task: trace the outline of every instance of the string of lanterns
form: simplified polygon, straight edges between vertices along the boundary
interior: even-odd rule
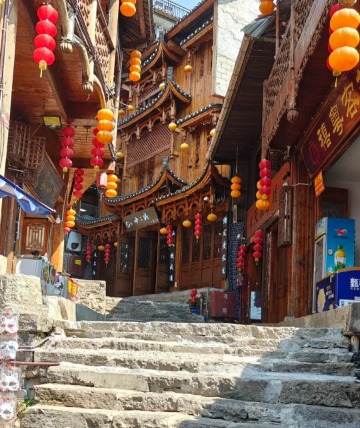
[[[105,145],[110,144],[113,139],[112,131],[114,130],[114,115],[112,111],[108,109],[102,109],[98,111],[97,116],[98,123],[96,128],[98,131],[96,134],[96,139],[101,143]]]
[[[330,35],[328,48],[330,53],[327,62],[327,67],[332,71],[334,76],[339,76],[343,72],[348,71],[356,67],[359,62],[359,54],[356,48],[359,43],[359,34],[357,30],[360,23],[360,16],[357,11],[349,7],[341,8],[341,4],[352,6],[356,1],[351,0],[349,1],[344,1],[332,7],[330,11],[330,27],[329,31]]]
[[[38,21],[35,28],[37,35],[34,40],[35,49],[33,53],[33,58],[38,64],[40,71],[40,77],[42,77],[42,72],[46,70],[48,66],[52,65],[55,60],[55,56],[53,52],[56,46],[55,37],[57,33],[57,29],[55,25],[58,19],[58,13],[50,4],[46,4],[39,7],[37,11]]]
[[[173,228],[171,224],[168,224],[166,227],[166,231],[167,237],[166,242],[169,247],[173,245],[174,245],[173,238]]]
[[[111,257],[111,245],[108,243],[106,243],[105,246],[104,257],[104,261],[106,265],[107,266],[110,261]]]
[[[83,191],[82,193],[83,188],[83,184],[82,184],[84,180],[83,176],[84,174],[84,170],[79,168],[75,170],[74,177],[74,187],[73,196],[77,199],[81,199],[82,195],[83,197]]]
[[[94,172],[97,172],[104,164],[104,162],[102,158],[105,152],[101,149],[104,147],[104,144],[100,142],[97,138],[97,135],[100,129],[96,128],[93,131],[94,136],[96,137],[92,139],[93,150],[92,148],[91,153],[93,157],[90,159],[90,163],[93,168],[94,168]]]
[[[115,198],[117,195],[117,183],[121,180],[114,174],[109,174],[107,178],[106,188],[105,195],[109,198]]]
[[[86,260],[89,262],[91,262],[92,258],[92,253],[93,247],[90,241],[88,241],[86,245]]]
[[[239,176],[235,176],[231,178],[231,192],[230,194],[232,198],[239,198],[241,195],[241,179]]]
[[[200,238],[202,231],[202,217],[200,213],[197,213],[195,216],[195,222],[194,235],[197,240]]]
[[[126,17],[131,17],[135,15],[136,11],[136,6],[135,8],[136,0],[121,0],[121,4],[120,9],[121,14],[125,16]]]
[[[271,193],[271,181],[272,183],[271,176],[271,163],[268,159],[264,159],[260,161],[259,166],[260,170],[259,174],[261,179],[257,183],[257,188],[258,190],[256,194],[257,201],[256,202],[256,208],[263,211],[268,210],[270,206],[270,200],[269,200]]]
[[[263,231],[259,229],[255,233],[253,239],[254,246],[253,247],[253,251],[252,255],[254,259],[256,264],[257,264],[262,257],[262,253],[263,247],[262,245],[263,241],[263,235],[264,237]]]
[[[272,14],[275,8],[275,5],[273,1],[265,0],[260,0],[259,10],[263,15],[267,15]]]
[[[136,82],[140,80],[141,74],[141,57],[142,55],[140,51],[136,50],[135,50],[130,53],[130,57],[129,64],[130,62],[129,73],[129,79],[134,82]]]
[[[240,244],[238,248],[237,257],[237,261],[236,265],[237,269],[239,272],[243,272],[245,264],[245,260],[247,248],[246,245],[242,244]]]
[[[71,157],[73,156],[74,139],[73,138],[75,134],[75,129],[70,126],[66,126],[62,131],[62,136],[61,143],[62,149],[60,150],[60,154],[61,158],[58,165],[62,168],[63,174],[67,173],[69,169],[72,165]]]
[[[65,233],[69,233],[72,227],[73,228],[75,225],[75,218],[76,212],[74,209],[70,208],[66,213],[66,218],[64,231]]]

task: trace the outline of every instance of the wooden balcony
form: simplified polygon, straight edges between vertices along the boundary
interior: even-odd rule
[[[318,0],[314,1],[304,0],[293,0],[291,8],[291,16],[281,43],[270,75],[264,86],[263,126],[262,129],[262,146],[264,151],[270,146],[273,139],[279,128],[280,122],[287,110],[295,106],[296,98],[301,80],[303,76],[305,68],[315,49],[324,31],[325,23],[329,16],[329,10],[336,2],[336,0]]]
[[[153,4],[154,10],[155,12],[169,16],[176,19],[177,21],[182,19],[183,17],[189,13],[189,9],[186,8],[171,1],[167,0],[154,0]]]

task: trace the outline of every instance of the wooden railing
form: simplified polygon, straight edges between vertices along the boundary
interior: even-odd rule
[[[155,11],[159,11],[171,16],[175,18],[180,20],[181,19],[189,12],[189,9],[187,9],[169,0],[154,0],[153,5]]]
[[[314,1],[304,0],[293,0],[291,13],[291,17],[284,35],[271,72],[269,77],[264,86],[264,98],[263,121],[262,139],[263,149],[267,148],[272,138],[276,133],[281,117],[294,101],[304,69],[309,58],[312,54],[319,40],[330,9],[336,2],[336,0],[318,0]]]

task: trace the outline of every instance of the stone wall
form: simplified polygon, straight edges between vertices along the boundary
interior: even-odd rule
[[[227,91],[234,67],[240,48],[243,37],[243,33],[241,30],[244,26],[252,21],[260,14],[259,9],[259,0],[218,0],[218,9],[215,8],[214,25],[215,31],[214,35],[213,66],[213,91],[214,95],[225,96]]]
[[[78,279],[74,280],[79,284],[78,290],[78,294],[79,298],[76,302],[87,307],[101,314],[105,314],[106,308],[106,282],[99,280],[87,280]]]

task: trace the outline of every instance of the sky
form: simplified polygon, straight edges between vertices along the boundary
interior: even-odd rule
[[[174,3],[176,3],[188,9],[192,9],[202,0],[175,0]]]

